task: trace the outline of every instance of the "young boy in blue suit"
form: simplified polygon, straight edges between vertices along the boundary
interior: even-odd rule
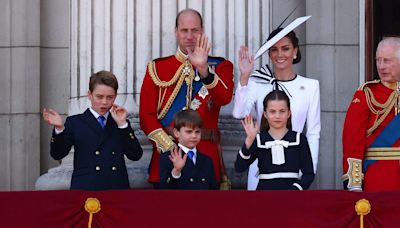
[[[113,73],[106,71],[101,71],[94,74],[90,77],[88,97],[91,102],[91,107],[87,109],[84,113],[67,117],[64,124],[61,116],[55,111],[51,109],[43,111],[43,117],[46,122],[54,127],[51,139],[51,147],[50,154],[54,159],[59,160],[67,156],[72,146],[74,146],[74,168],[71,181],[71,189],[92,190],[125,189],[129,189],[129,184],[127,170],[125,164],[124,156],[131,160],[136,161],[140,159],[143,153],[142,149],[127,118],[127,112],[125,108],[114,104],[117,95],[118,85],[117,79]]]
[[[162,153],[160,157],[160,189],[181,189],[196,190],[217,189],[218,187],[211,158],[203,154],[196,149],[196,145],[200,142],[201,134],[202,121],[198,113],[193,110],[188,109],[176,113],[174,117],[174,126],[173,133],[178,142],[178,146],[169,152]]]

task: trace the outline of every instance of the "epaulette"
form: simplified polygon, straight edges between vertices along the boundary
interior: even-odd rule
[[[359,91],[363,91],[365,87],[367,87],[369,85],[374,84],[381,83],[381,80],[372,80],[374,81],[370,81],[366,82],[358,88]]]
[[[148,72],[152,80],[156,86],[166,88],[164,87],[168,87],[175,83],[180,77],[181,72],[184,65],[182,64],[177,70],[174,76],[168,81],[164,81],[160,79],[157,73],[156,65],[157,63],[162,64],[161,62],[167,61],[172,58],[175,58],[175,56],[166,56],[168,57],[164,57],[160,58],[150,61],[147,65]],[[183,81],[184,77],[183,79],[182,77],[180,81]]]
[[[217,65],[222,62],[226,60],[225,58],[216,56],[209,56],[208,59],[208,63],[211,67],[213,65]]]

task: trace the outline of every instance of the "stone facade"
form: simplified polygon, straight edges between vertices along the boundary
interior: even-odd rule
[[[0,34],[0,70],[6,77],[1,77],[0,90],[1,95],[0,122],[5,128],[0,134],[0,169],[3,174],[0,180],[0,190],[32,190],[39,174],[45,174],[37,183],[37,189],[53,189],[68,186],[68,182],[54,183],[53,188],[42,179],[57,173],[67,180],[70,173],[72,160],[64,159],[65,173],[49,155],[49,138],[52,130],[41,120],[40,112],[43,107],[53,107],[65,116],[83,111],[88,105],[86,97],[88,76],[93,72],[103,69],[111,70],[118,76],[121,86],[117,103],[124,105],[130,112],[134,127],[138,128],[137,114],[140,89],[147,62],[151,59],[173,54],[176,49],[174,26],[176,13],[181,9],[189,7],[199,10],[204,18],[205,31],[213,44],[212,55],[224,56],[234,62],[236,82],[238,78],[237,55],[240,46],[245,44],[254,52],[265,39],[270,30],[276,27],[287,14],[299,3],[295,0],[278,0],[200,1],[196,0],[140,1],[120,0],[116,1],[36,0],[5,0],[1,12],[0,29],[10,32]],[[361,70],[364,58],[360,53],[364,45],[361,37],[363,19],[359,13],[364,1],[356,0],[343,1],[339,0],[328,1],[306,0],[299,7],[289,21],[298,16],[312,15],[311,19],[296,30],[300,40],[303,59],[296,67],[296,73],[320,80],[321,90],[322,125],[319,170],[313,185],[313,189],[330,189],[341,188],[341,134],[345,112],[353,93],[364,77]],[[223,141],[224,157],[234,188],[245,188],[246,174],[234,173],[233,164],[237,151],[244,138],[239,121],[231,117],[232,103],[222,109],[220,123],[224,137]],[[140,162],[127,162],[132,188],[150,188],[145,180],[150,153],[150,146],[146,138],[141,136],[145,153]],[[265,56],[257,62],[258,66],[267,62],[269,58]]]
[[[33,189],[35,180],[39,174],[40,160],[40,62],[40,0],[26,0],[16,1],[6,0],[1,2],[0,13],[0,28],[1,30],[0,41],[0,122],[2,129],[0,132],[0,171],[2,175],[0,177],[0,190],[18,190]]]

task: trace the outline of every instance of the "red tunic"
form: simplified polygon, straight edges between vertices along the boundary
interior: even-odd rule
[[[201,95],[197,93],[193,100],[200,101],[194,109],[199,113],[203,121],[203,128],[218,130],[218,119],[221,106],[228,104],[232,100],[234,83],[233,80],[233,66],[231,62],[220,57],[221,62],[215,67],[215,77],[211,87],[206,84],[208,92],[205,97],[204,91]],[[155,84],[154,77],[150,75],[149,70],[150,64],[148,66],[141,89],[140,100],[140,106],[139,115],[141,128],[147,136],[158,129],[164,129],[158,117],[161,110],[168,104],[170,96],[172,95],[178,80],[171,85],[165,84],[163,88]],[[168,82],[172,79],[177,72],[178,68],[182,65],[184,61],[179,50],[176,55],[171,56],[154,60],[153,71],[156,72],[159,81]],[[218,151],[218,144],[209,140],[203,140],[197,145],[197,149],[201,151],[212,159],[215,171],[216,180],[220,182],[221,178],[220,167],[220,159]],[[149,182],[154,183],[159,182],[159,154],[155,142],[151,141],[153,145],[153,151],[150,168]],[[173,126],[172,121],[168,126]],[[218,82],[215,84],[215,79]]]
[[[369,88],[378,103],[383,104],[387,101],[393,90],[385,86],[379,81],[375,81],[366,84],[357,91],[355,93],[352,102],[349,107],[346,115],[343,132],[343,173],[347,174],[350,169],[348,159],[353,158],[363,161],[365,160],[365,154],[367,150],[382,131],[390,122],[395,117],[395,107],[391,108],[389,113],[377,127],[374,131],[367,135],[367,130],[372,127],[381,115],[377,115],[372,112],[367,102],[367,99],[371,100],[372,98],[367,98],[365,90]],[[400,190],[400,169],[399,160],[378,160],[369,166],[364,174],[364,191],[383,191]],[[392,147],[400,147],[400,140],[397,140]],[[383,109],[373,106],[377,110],[381,110]]]

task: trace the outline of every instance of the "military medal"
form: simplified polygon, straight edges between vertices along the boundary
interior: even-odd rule
[[[190,109],[195,110],[197,110],[200,106],[202,104],[199,100],[195,98],[195,99],[192,100],[190,107]]]
[[[200,79],[197,69],[196,69],[194,81],[195,79],[196,82],[200,80]]]
[[[203,85],[198,93],[199,95],[202,99],[206,99],[204,98],[209,94],[207,88],[204,86]]]
[[[186,76],[190,75],[190,68],[187,62],[185,62],[185,65],[182,71],[183,75]]]

